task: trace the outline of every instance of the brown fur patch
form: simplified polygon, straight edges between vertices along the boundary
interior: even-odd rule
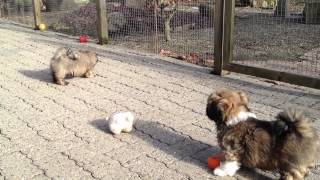
[[[239,91],[233,91],[226,89],[222,89],[210,95],[208,99],[208,104],[216,103],[216,106],[224,112],[223,115],[222,120],[223,120],[225,124],[227,120],[238,115],[239,112],[244,111],[248,111],[248,107],[247,106],[249,101],[248,98],[243,92]]]

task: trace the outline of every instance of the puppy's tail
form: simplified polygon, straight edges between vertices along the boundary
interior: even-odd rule
[[[314,130],[310,121],[304,114],[304,113],[300,111],[293,108],[289,109],[279,113],[277,117],[277,121],[275,122],[275,126],[274,128],[277,134],[280,135],[284,133],[294,133],[302,137],[307,138],[311,138],[315,136],[315,134]]]

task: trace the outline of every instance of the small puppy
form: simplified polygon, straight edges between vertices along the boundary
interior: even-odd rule
[[[96,53],[91,51],[86,51],[82,50],[78,51],[72,51],[71,49],[67,48],[59,48],[55,53],[51,60],[51,62],[50,66],[54,81],[58,84],[61,85],[65,85],[69,84],[63,79],[68,75],[75,77],[87,77],[85,78],[93,77],[93,69],[97,62],[98,61]]]
[[[134,117],[133,113],[129,112],[116,112],[118,113],[113,113],[111,116],[106,118],[108,127],[113,134],[119,134],[122,132],[127,132],[125,133],[131,132],[131,131],[133,127]]]
[[[241,165],[250,168],[258,168],[266,170],[279,170],[281,175],[281,179],[290,180],[297,180],[304,179],[305,176],[315,164],[317,151],[320,143],[315,130],[307,118],[300,112],[292,108],[279,113],[275,121],[268,121],[258,120],[254,114],[249,111],[248,104],[248,99],[245,93],[226,89],[212,94],[208,97],[206,112],[208,117],[215,122],[217,129],[217,135],[219,144],[224,151],[226,160],[219,167],[214,170],[214,174],[220,176],[233,176]]]

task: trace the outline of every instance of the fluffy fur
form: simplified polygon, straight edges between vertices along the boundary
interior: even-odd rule
[[[319,139],[314,128],[308,119],[304,114],[297,110],[292,108],[279,113],[275,121],[268,121],[258,120],[250,111],[248,107],[249,100],[245,93],[226,89],[224,89],[212,94],[208,97],[206,113],[209,118],[214,121],[217,127],[218,134],[217,135],[219,144],[224,151],[226,162],[216,169],[214,173],[221,176],[226,175],[233,175],[240,165],[252,168],[258,168],[266,170],[278,170],[281,174],[281,179],[290,180],[295,180],[304,179],[310,168],[314,166],[319,145]],[[224,164],[229,164],[228,167]]]
[[[132,131],[134,120],[134,114],[130,112],[116,112],[118,113],[113,113],[111,116],[106,118],[108,127],[110,131],[114,134],[120,134],[121,132],[125,132],[127,133]]]
[[[240,166],[239,162],[235,161],[224,161],[226,162],[222,162],[219,167],[214,170],[214,174],[220,176],[232,176],[236,174],[234,173],[236,173],[239,168],[240,170]]]
[[[97,56],[95,52],[82,50],[78,51],[72,51],[71,49],[67,48],[59,48],[55,53],[51,60],[51,62],[50,66],[54,81],[58,84],[61,85],[65,85],[69,84],[64,79],[67,75],[75,77],[87,77],[85,78],[93,77],[93,69],[97,62],[98,61]]]

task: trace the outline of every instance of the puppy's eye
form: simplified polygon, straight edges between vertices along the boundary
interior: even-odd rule
[[[229,146],[234,147],[235,144],[234,141],[230,141],[228,142]]]
[[[238,147],[238,141],[235,139],[229,139],[225,141],[226,143],[225,142],[226,146],[227,146],[232,149],[236,148],[237,145]]]
[[[130,122],[131,121],[129,117],[127,117],[124,119],[128,122]]]

